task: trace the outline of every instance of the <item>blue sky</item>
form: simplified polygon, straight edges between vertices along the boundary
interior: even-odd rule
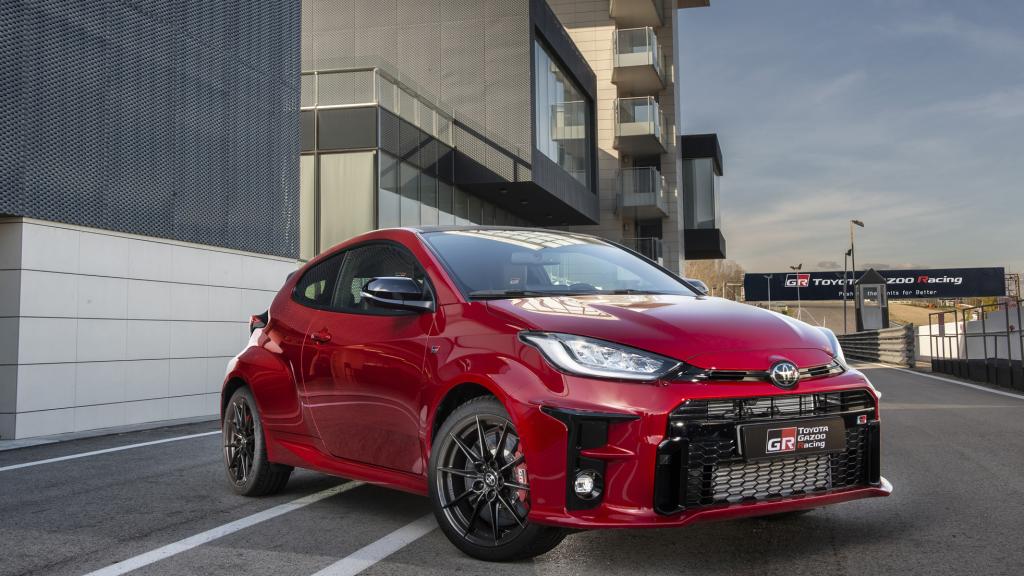
[[[1009,271],[1024,272],[1024,3],[1018,0],[982,1],[860,0],[712,0],[710,8],[680,10],[677,43],[679,47],[683,133],[717,132],[723,148],[725,175],[720,182],[723,226],[730,257],[750,271],[782,270],[801,261],[807,269],[842,267],[850,218],[862,219],[868,227],[857,230],[857,261],[893,267],[1006,266]]]

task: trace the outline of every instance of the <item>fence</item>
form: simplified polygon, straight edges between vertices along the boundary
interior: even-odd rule
[[[846,357],[852,359],[874,361],[910,367],[914,367],[916,358],[915,345],[915,330],[913,325],[873,331],[867,331],[837,336]]]
[[[932,370],[980,382],[1024,390],[1024,367],[1022,363],[1022,350],[1024,346],[1024,334],[1021,330],[1024,314],[1021,310],[1022,299],[930,314],[928,337],[930,341]]]

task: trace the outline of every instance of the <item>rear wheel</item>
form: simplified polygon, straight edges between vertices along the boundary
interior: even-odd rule
[[[444,533],[453,544],[468,555],[487,561],[507,561],[534,557],[553,549],[565,536],[565,530],[531,523],[527,518],[530,502],[526,460],[521,448],[518,434],[503,406],[494,397],[480,397],[471,400],[457,408],[442,425],[433,444],[430,465],[430,494],[435,515]]]
[[[236,493],[246,496],[262,496],[279,492],[286,484],[292,471],[292,467],[270,463],[267,459],[266,445],[258,409],[250,390],[244,387],[237,390],[232,396],[225,410],[222,426],[224,460],[227,478]]]

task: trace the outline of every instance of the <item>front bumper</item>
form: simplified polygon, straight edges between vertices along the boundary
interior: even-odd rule
[[[888,496],[893,487],[879,474],[879,424],[877,416],[877,397],[861,374],[852,372],[835,377],[806,382],[800,390],[782,391],[767,384],[701,384],[675,388],[671,385],[647,390],[646,409],[616,410],[571,407],[571,393],[556,406],[549,402],[537,408],[527,439],[532,494],[531,521],[579,529],[593,528],[681,526],[700,521],[762,515],[811,508],[862,498]],[[692,398],[736,399],[754,397],[789,398],[794,395],[833,394],[843,391],[866,390],[871,409],[844,415],[847,422],[847,451],[746,464],[729,440],[736,437],[734,427],[718,422],[713,426],[679,426],[677,407]],[[576,496],[571,483],[579,470],[595,470],[603,481],[600,498],[585,500]],[[640,387],[612,383],[634,394]],[[538,448],[543,446],[541,458],[533,457]],[[868,422],[856,417],[866,413]]]

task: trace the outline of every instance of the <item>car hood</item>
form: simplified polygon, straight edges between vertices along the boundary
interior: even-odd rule
[[[487,305],[493,313],[505,317],[526,329],[581,335],[624,344],[680,360],[707,369],[764,370],[778,360],[789,360],[802,367],[826,364],[832,359],[828,338],[818,328],[777,313],[719,298],[666,295],[594,295],[590,296],[560,296],[487,301]]]

